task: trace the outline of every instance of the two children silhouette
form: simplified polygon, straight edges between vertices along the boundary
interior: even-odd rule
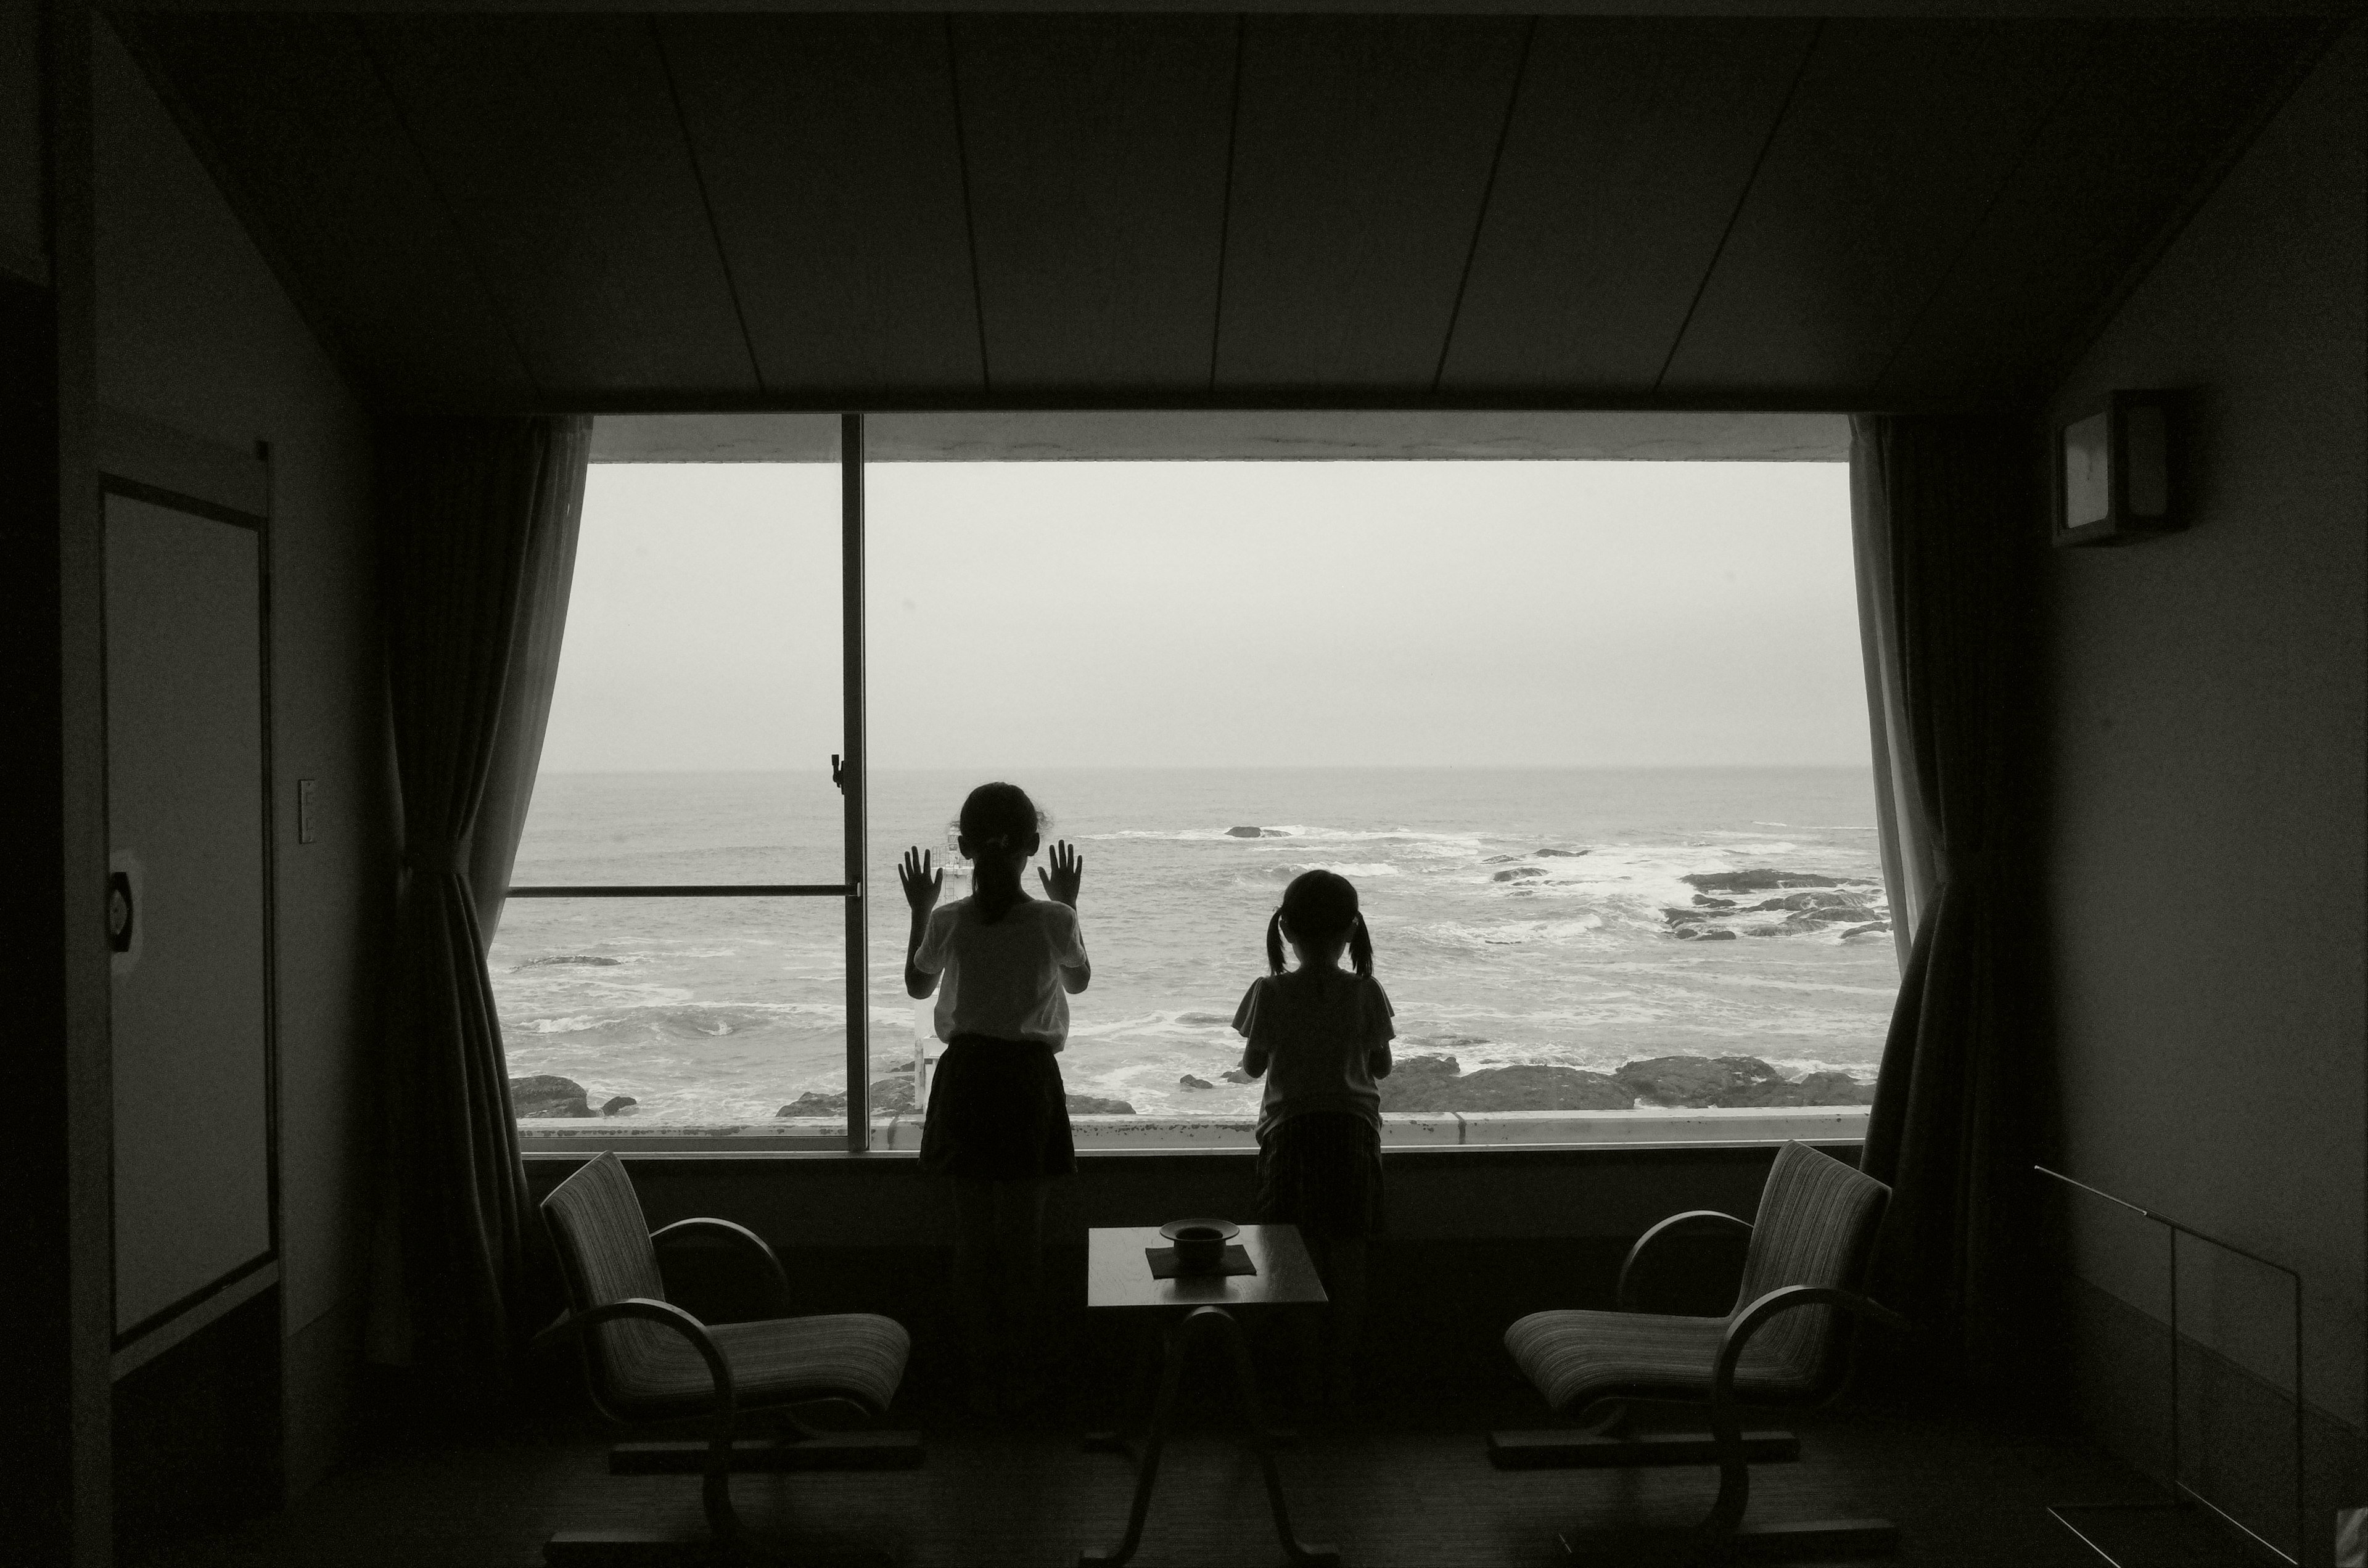
[[[1085,863],[1066,841],[1055,843],[1036,899],[1026,892],[1022,875],[1042,844],[1042,813],[1018,786],[996,781],[973,790],[960,812],[957,848],[973,864],[972,895],[940,904],[943,874],[918,846],[906,850],[898,871],[911,915],[905,979],[910,996],[935,996],[934,1032],[945,1043],[927,1106],[920,1166],[950,1179],[955,1222],[954,1283],[970,1371],[969,1403],[976,1413],[1024,1408],[1035,1400],[1045,1199],[1051,1181],[1076,1169],[1059,1064],[1068,1028],[1067,996],[1086,990],[1092,976],[1076,908]],[[1327,1356],[1315,1355],[1312,1324],[1301,1356],[1304,1392],[1345,1401],[1365,1299],[1365,1239],[1381,1226],[1382,1191],[1377,1080],[1390,1071],[1391,1006],[1372,973],[1372,944],[1351,883],[1321,869],[1295,878],[1267,926],[1268,974],[1252,983],[1233,1020],[1246,1042],[1240,1071],[1266,1080],[1258,1131],[1258,1219],[1299,1226],[1335,1307]],[[1286,942],[1299,966],[1285,970]]]

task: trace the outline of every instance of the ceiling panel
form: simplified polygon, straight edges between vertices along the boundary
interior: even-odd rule
[[[199,22],[176,16],[137,17],[135,43],[172,84],[174,97],[230,177],[236,198],[330,349],[363,384],[357,391],[383,403],[416,403],[459,384],[480,390],[493,401],[522,402],[531,395],[531,379],[393,113],[350,17],[238,17]]]
[[[2320,29],[2301,21],[1890,21],[1375,16],[1132,17],[709,16],[329,17],[190,13],[125,24],[268,256],[374,405],[412,408],[1411,406],[1437,397],[1636,407],[1937,407],[2029,391],[2267,108]]]
[[[688,17],[660,23],[662,40],[765,385],[862,392],[910,389],[985,391],[946,26],[939,17]]]
[[[2211,165],[2257,116],[2264,95],[2317,30],[2309,21],[2276,26],[2195,23],[2123,24],[2101,32],[2065,100],[2013,176],[1874,390],[1879,400],[1926,397],[1973,400],[2030,389],[2029,379],[2044,373]]]
[[[1220,391],[1320,386],[1355,392],[1427,393],[1433,383],[1531,25],[1525,18],[1254,17],[1247,22],[1218,334],[1216,388]]]
[[[651,27],[640,17],[370,18],[364,30],[408,129],[543,388],[598,396],[649,390],[753,393],[758,386]]]
[[[954,35],[990,379],[998,391],[1123,387],[1144,392],[1207,391],[1212,372],[1239,22],[1234,18],[1065,17],[957,19]]]
[[[1774,391],[1855,399],[1865,396],[2062,93],[2092,29],[2072,23],[1882,23],[1827,21],[1658,390],[1674,395],[1751,395]]]
[[[1546,388],[1619,391],[1650,387],[1660,374],[1816,31],[1807,20],[1671,22],[1556,18],[1541,23],[1522,80],[1441,376],[1442,391],[1465,392]]]

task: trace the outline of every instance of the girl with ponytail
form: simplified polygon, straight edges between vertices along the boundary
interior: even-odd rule
[[[1067,995],[1087,990],[1091,975],[1076,910],[1084,863],[1067,842],[1058,842],[1039,879],[1046,897],[1032,898],[1021,876],[1040,847],[1042,815],[1020,788],[996,781],[973,790],[960,812],[957,848],[973,865],[973,894],[938,907],[943,875],[917,846],[905,851],[898,873],[912,915],[905,967],[906,991],[916,999],[936,993],[935,1032],[947,1044],[932,1078],[919,1162],[923,1170],[951,1177],[956,1221],[955,1285],[968,1352],[971,1406],[981,1415],[992,1414],[999,1398],[1015,1407],[1033,1400],[1037,1304],[1042,1275],[1042,1218],[1049,1181],[1076,1170],[1072,1136],[1058,1062],[1068,1028]]]
[[[1258,1215],[1261,1221],[1296,1224],[1306,1241],[1332,1304],[1333,1323],[1319,1358],[1314,1322],[1305,1322],[1302,1347],[1302,1392],[1344,1405],[1355,1393],[1351,1372],[1366,1301],[1366,1238],[1380,1229],[1383,1204],[1378,1081],[1391,1071],[1392,1007],[1372,972],[1372,947],[1353,884],[1320,869],[1297,876],[1268,924],[1265,941],[1269,973],[1250,984],[1233,1026],[1247,1040],[1241,1072],[1266,1080],[1258,1134]],[[1285,971],[1285,943],[1298,960],[1298,968]]]

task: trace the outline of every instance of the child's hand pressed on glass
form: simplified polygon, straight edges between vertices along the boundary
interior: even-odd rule
[[[905,897],[916,918],[925,918],[939,901],[942,885],[943,869],[931,870],[929,853],[916,846],[909,846],[899,867],[899,876]]]
[[[1040,869],[1039,877],[1049,899],[1076,908],[1082,876],[1083,861],[1067,840],[1057,841],[1050,854],[1051,868],[1049,871]]]

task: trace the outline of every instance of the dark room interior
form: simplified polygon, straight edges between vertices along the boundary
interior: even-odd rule
[[[2078,1567],[2105,1553],[2049,1509],[2185,1494],[2179,1534],[2131,1512],[2107,1560],[2361,1563],[2368,1476],[2368,30],[2353,0],[1425,0],[1284,6],[619,0],[29,0],[0,9],[0,483],[17,844],[7,1193],[20,1238],[0,1312],[12,1372],[0,1439],[6,1558],[24,1564],[536,1562],[555,1530],[704,1528],[695,1474],[614,1475],[573,1354],[526,1345],[567,1302],[537,1204],[613,1146],[650,1227],[723,1216],[779,1254],[793,1312],[894,1318],[911,1341],[883,1425],[921,1434],[919,1468],[735,1475],[748,1525],[919,1563],[1066,1562],[1126,1528],[1128,1470],[1076,1438],[1119,1412],[1144,1342],[1087,1306],[1087,1230],[1251,1210],[1251,1153],[1087,1139],[1045,1213],[1051,1397],[1004,1420],[964,1408],[944,1275],[952,1228],[909,1148],[870,1131],[859,1041],[845,1129],[808,1147],[518,1136],[484,977],[541,744],[586,463],[638,458],[841,462],[859,542],[863,459],[1650,458],[1849,462],[1871,731],[1904,978],[1871,1108],[1802,1140],[1888,1188],[1862,1289],[1906,1327],[1853,1326],[1839,1399],[1749,1421],[1799,1431],[1801,1462],[1754,1466],[1751,1517],[1890,1517],[1902,1560]],[[1785,1135],[1501,1142],[1458,1117],[1452,1134],[1394,1141],[1357,1410],[1303,1412],[1275,1458],[1298,1529],[1355,1562],[1562,1562],[1557,1531],[1701,1518],[1718,1471],[1496,1466],[1488,1434],[1557,1421],[1505,1347],[1525,1313],[1611,1307],[1632,1244],[1680,1210],[1753,1216]],[[205,886],[251,886],[248,926],[199,917],[256,981],[176,980],[255,1028],[140,1011],[170,968],[171,868],[130,853],[135,813],[179,812],[202,787],[126,749],[135,722],[266,788]],[[1281,1561],[1261,1476],[1212,1358],[1193,1361],[1139,1562]],[[2176,524],[2103,549],[2062,547],[2063,431],[2126,392],[2169,393]],[[233,715],[186,660],[139,706],[135,592],[223,604],[233,587],[251,668]],[[1745,1262],[1732,1235],[1672,1239],[1634,1283],[1648,1312],[1725,1317]],[[666,1297],[712,1325],[774,1315],[719,1245],[667,1252]],[[142,591],[119,539],[163,514],[221,525]],[[902,922],[894,883],[858,856],[833,895],[874,930]],[[848,677],[848,844],[862,838],[860,676]],[[2034,1166],[2192,1228],[2166,1287],[2166,1232]],[[1289,1336],[1246,1313],[1250,1359],[1273,1391]]]

